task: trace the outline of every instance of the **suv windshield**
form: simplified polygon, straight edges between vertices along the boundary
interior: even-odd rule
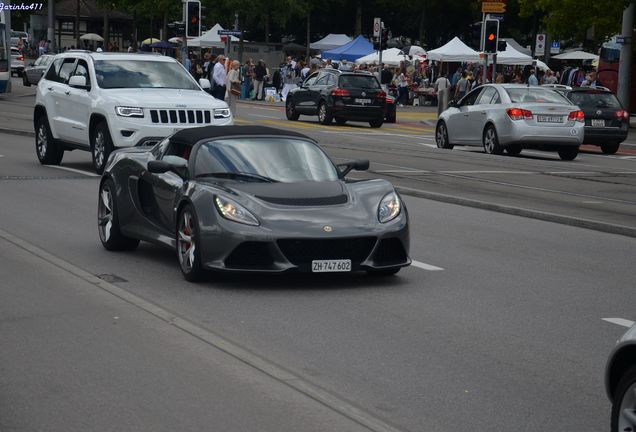
[[[555,91],[548,89],[533,87],[528,87],[524,88],[507,88],[505,89],[513,103],[519,103],[523,102],[530,103],[543,103],[570,104],[569,100],[564,97]]]
[[[573,92],[569,94],[569,99],[575,104],[583,108],[621,108],[621,105],[615,95],[611,93],[593,91],[585,92]]]
[[[273,181],[289,183],[293,182],[316,181],[333,181],[339,178],[335,167],[328,157],[315,145],[309,142],[298,139],[286,138],[233,138],[211,141],[203,144],[197,153],[194,165],[194,175],[202,177],[207,176],[225,178],[232,178],[242,181]]]
[[[379,83],[374,76],[358,75],[342,75],[339,79],[339,87],[344,88],[351,88],[374,89],[380,89]]]
[[[165,88],[195,90],[199,89],[186,71],[178,63],[174,62],[135,60],[97,60],[95,63],[95,70],[98,86],[105,89],[124,88]]]

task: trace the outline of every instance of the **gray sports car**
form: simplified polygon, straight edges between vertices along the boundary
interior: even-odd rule
[[[344,178],[350,170],[368,170],[369,161],[356,161],[335,165],[314,140],[301,134],[258,126],[210,126],[181,130],[150,148],[130,148],[118,150],[111,155],[100,182],[98,206],[98,231],[103,246],[109,250],[132,250],[143,240],[176,249],[182,273],[189,282],[201,279],[206,270],[280,272],[297,270],[311,272],[347,272],[359,270],[385,275],[394,274],[411,263],[409,256],[409,230],[407,209],[392,184],[384,180],[352,180]]]

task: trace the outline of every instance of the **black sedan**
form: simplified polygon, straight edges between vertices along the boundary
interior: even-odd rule
[[[609,90],[605,88],[580,87],[565,91],[565,96],[572,102],[583,110],[585,114],[584,143],[600,146],[603,153],[608,154],[613,154],[617,152],[621,143],[627,138],[630,119],[628,111],[624,109],[615,95]]]
[[[291,271],[322,272],[347,272],[362,270],[375,274],[393,274],[409,264],[409,227],[406,207],[391,183],[384,180],[349,180],[344,177],[351,170],[367,170],[368,160],[335,165],[312,139],[298,133],[257,126],[209,126],[179,131],[151,148],[127,148],[112,153],[100,182],[98,206],[98,231],[103,246],[109,250],[133,250],[141,240],[176,248],[182,273],[188,281],[200,280],[206,270],[277,272]]]
[[[317,115],[319,123],[327,125],[331,124],[334,119],[338,125],[345,124],[348,120],[369,122],[371,127],[381,127],[384,121],[386,105],[386,94],[381,88],[375,76],[366,72],[343,72],[333,69],[322,69],[309,76],[301,86],[290,91],[286,100],[286,115],[288,120],[298,120],[300,115]]]
[[[38,57],[35,62],[31,63],[23,70],[22,75],[23,81],[23,85],[26,86],[36,85],[53,60],[55,56],[53,55],[43,55]]]

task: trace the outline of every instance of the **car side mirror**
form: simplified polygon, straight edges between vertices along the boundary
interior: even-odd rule
[[[204,78],[200,78],[202,79],[199,79],[199,84],[203,90],[207,90],[211,89],[211,84],[209,80]]]
[[[86,89],[88,87],[87,84],[86,77],[81,75],[75,75],[69,78],[69,86],[73,87]]]
[[[177,156],[167,155],[169,156],[164,156],[163,160],[154,160],[148,162],[148,171],[152,173],[158,174],[162,174],[168,172],[173,172],[183,179],[185,180],[189,177],[188,172],[188,161],[185,159]]]
[[[448,102],[448,106],[449,108],[452,107],[457,107],[457,101],[455,100],[451,100]]]
[[[353,161],[347,162],[337,165],[340,172],[340,177],[343,178],[352,170],[361,171],[365,171],[369,169],[369,160],[355,160]]]

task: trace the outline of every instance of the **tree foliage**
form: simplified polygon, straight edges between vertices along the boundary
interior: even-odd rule
[[[583,42],[587,39],[591,39],[595,45],[620,32],[623,12],[630,0],[598,0],[581,2],[580,0],[519,0],[522,15],[527,16],[538,14],[547,31],[552,35],[564,39],[573,39],[579,42]],[[587,38],[589,29],[593,29],[591,33],[591,38]]]

